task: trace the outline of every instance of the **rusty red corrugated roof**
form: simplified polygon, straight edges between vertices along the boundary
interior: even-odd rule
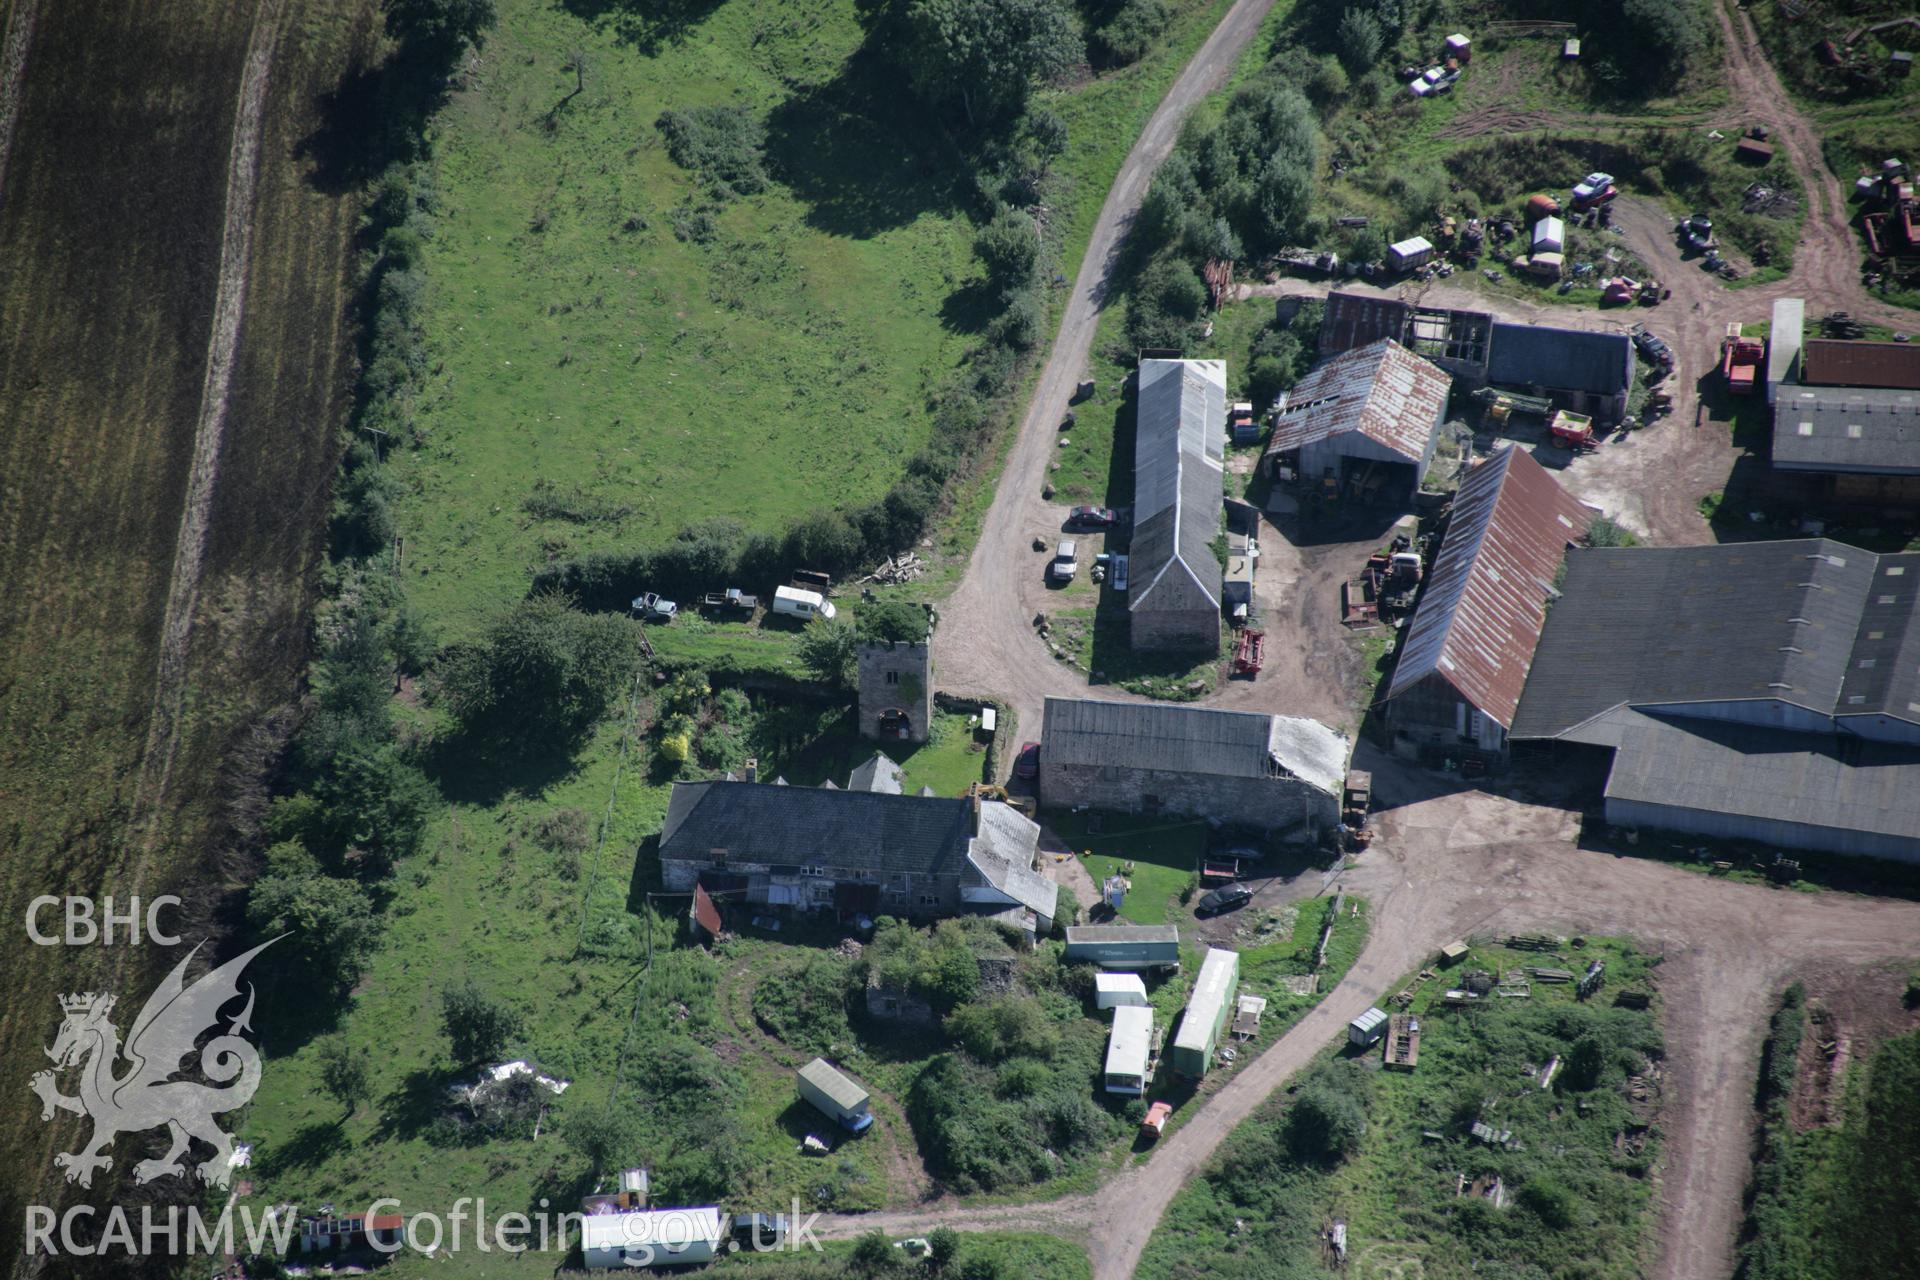
[[[1416,613],[1408,627],[1388,697],[1395,696],[1428,675],[1438,673],[1478,710],[1510,729],[1545,619],[1548,596],[1569,544],[1582,538],[1596,513],[1568,494],[1548,471],[1522,449],[1509,445],[1469,470],[1456,493],[1451,520]]]
[[[1267,451],[1293,450],[1312,442],[1355,430],[1420,465],[1426,459],[1428,444],[1448,397],[1452,378],[1446,372],[1389,339],[1381,339],[1362,348],[1337,356],[1318,367],[1287,392]]]
[[[695,922],[711,936],[717,936],[722,928],[722,922],[717,907],[703,886],[696,883],[693,909]]]
[[[1920,345],[1813,338],[1803,342],[1802,381],[1807,384],[1869,388],[1920,390]]]

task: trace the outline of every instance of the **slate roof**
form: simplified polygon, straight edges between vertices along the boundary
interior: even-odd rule
[[[1388,695],[1389,699],[1438,672],[1472,705],[1510,730],[1546,619],[1548,599],[1569,543],[1582,539],[1595,513],[1563,490],[1551,474],[1522,449],[1509,445],[1467,471],[1455,495],[1450,523],[1403,641]]]
[[[1284,395],[1266,452],[1296,451],[1306,444],[1351,432],[1363,434],[1419,467],[1427,459],[1433,430],[1441,417],[1451,385],[1451,375],[1388,338],[1336,356],[1317,367]]]
[[[901,771],[898,765],[883,753],[876,752],[873,756],[855,768],[849,777],[848,790],[853,791],[883,792],[889,794],[902,794]]]
[[[1493,324],[1487,374],[1489,382],[1519,386],[1536,386],[1611,396],[1631,386],[1634,366],[1633,344],[1627,334],[1508,323]]]
[[[960,873],[971,836],[969,802],[964,799],[928,799],[873,792],[723,781],[675,782],[660,840],[661,858],[707,861],[715,849],[725,849],[730,861],[784,866],[827,865],[889,873]]]
[[[1801,379],[1804,383],[1861,388],[1882,388],[1920,390],[1920,344],[1812,338],[1803,343]]]
[[[1774,408],[1772,459],[1774,467],[1785,469],[1886,474],[1920,474],[1920,392],[1839,387],[1802,387],[1782,387]]]
[[[982,803],[980,836],[973,836],[972,801],[891,794],[886,792],[786,786],[728,781],[674,783],[659,846],[661,859],[709,863],[716,850],[724,850],[730,864],[755,863],[776,867],[829,866],[885,874],[949,875],[990,885],[1023,906],[1051,918],[1057,902],[1057,884],[1031,868],[1040,828],[1006,803]]]
[[[1837,734],[1811,734],[1711,721],[1652,715],[1624,709],[1617,711],[1619,744],[1604,794],[1610,798],[1920,840],[1920,749]]]
[[[1136,410],[1134,531],[1130,551],[1129,610],[1137,610],[1154,598],[1156,587],[1171,579],[1166,598],[1175,602],[1181,593],[1173,583],[1187,582],[1218,609],[1221,596],[1221,571],[1210,545],[1220,530],[1226,409],[1224,361],[1147,359],[1139,363]]]
[[[1347,739],[1323,725],[1303,718],[1177,705],[1050,697],[1046,700],[1041,753],[1042,769],[1057,765],[1144,769],[1246,778],[1277,777],[1276,768],[1331,793],[1341,786],[1350,749]]]
[[[1885,699],[1903,694],[1905,682],[1890,683],[1880,694],[1884,706],[1841,705],[1843,689],[1871,595],[1891,595],[1911,613],[1914,587],[1889,592],[1877,589],[1874,554],[1821,538],[1676,548],[1608,548],[1570,551],[1560,599],[1552,606],[1510,732],[1516,739],[1561,737],[1614,708],[1773,698],[1823,715],[1884,709]],[[1916,569],[1894,576],[1903,585],[1914,580]]]

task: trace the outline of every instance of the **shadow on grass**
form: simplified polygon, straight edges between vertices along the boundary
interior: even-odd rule
[[[781,181],[808,206],[807,224],[828,234],[864,239],[910,223],[928,212],[947,213],[958,207],[954,177],[965,171],[962,160],[916,106],[907,101],[897,76],[882,67],[876,57],[862,50],[850,59],[839,76],[822,84],[804,87],[772,111],[767,120],[767,154]]]
[[[348,1149],[351,1144],[338,1123],[316,1122],[304,1126],[284,1142],[267,1146],[254,1162],[256,1175],[264,1180],[275,1181],[293,1172],[314,1168]]]
[[[940,308],[940,318],[943,327],[950,332],[972,335],[982,332],[1003,310],[1002,293],[989,280],[981,279],[965,284],[947,295]]]
[[[681,43],[720,6],[723,0],[559,0],[557,6],[581,20],[606,28],[621,42],[650,57],[658,54],[668,46]]]
[[[422,767],[449,802],[490,808],[509,795],[537,796],[576,771],[575,755],[587,739],[584,733],[573,739],[515,739],[504,733],[487,735],[457,734],[436,740],[423,759]]]
[[[406,1074],[401,1083],[381,1099],[381,1114],[386,1118],[382,1134],[403,1140],[421,1136],[451,1110],[448,1090],[469,1073],[449,1067],[417,1067]]]

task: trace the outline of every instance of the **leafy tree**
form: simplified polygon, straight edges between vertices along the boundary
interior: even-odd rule
[[[1032,218],[1023,211],[1002,207],[976,235],[974,249],[993,283],[1007,290],[1017,289],[1031,280],[1038,259],[1039,235]]]
[[[386,31],[411,54],[451,64],[465,46],[481,48],[496,19],[494,0],[384,0]]]
[[[246,910],[248,924],[257,937],[291,936],[267,953],[276,967],[296,974],[322,990],[351,988],[378,939],[372,902],[365,888],[356,881],[325,875],[299,845],[291,845],[307,863],[305,867],[275,867],[275,857],[270,850],[268,870],[250,887]]]
[[[438,795],[430,781],[390,743],[346,749],[314,783],[313,793],[320,806],[318,829],[322,839],[343,863],[377,875],[384,875],[396,861],[417,851]]]
[[[1369,8],[1348,8],[1342,16],[1335,33],[1335,39],[1342,59],[1350,70],[1356,73],[1364,71],[1380,58],[1385,42],[1385,33],[1379,20]]]
[[[603,715],[635,661],[637,642],[630,621],[616,616],[580,614],[564,594],[543,593],[512,605],[491,623],[480,643],[451,651],[442,665],[439,683],[455,716],[471,732],[522,742],[571,743]]]
[[[1617,60],[1631,78],[1649,83],[1683,74],[1697,56],[1712,42],[1712,19],[1701,0],[1624,0],[1621,9],[1620,48],[1628,55]]]
[[[322,1088],[345,1108],[345,1116],[350,1117],[367,1095],[369,1086],[369,1074],[364,1047],[357,1054],[342,1036],[330,1036],[321,1041],[317,1051]]]
[[[817,615],[802,629],[797,646],[797,654],[803,666],[818,680],[838,688],[851,688],[855,677],[857,635],[852,624],[840,617],[829,619]]]
[[[524,1024],[519,1014],[489,995],[469,978],[444,990],[442,994],[442,1025],[454,1060],[461,1065],[469,1065],[498,1056],[510,1040],[522,1033]]]
[[[1084,49],[1074,17],[1065,0],[907,0],[901,34],[894,51],[906,71],[909,83],[924,100],[938,107],[958,100],[970,126],[997,122],[1019,114],[1034,83],[1058,78],[1082,58]]]
[[[960,1250],[961,1240],[958,1232],[945,1226],[933,1229],[928,1235],[929,1251],[929,1262],[934,1270],[945,1271],[956,1259]]]
[[[1616,522],[1603,516],[1596,516],[1590,522],[1586,531],[1588,545],[1594,547],[1630,547],[1638,544],[1638,539],[1633,533]]]

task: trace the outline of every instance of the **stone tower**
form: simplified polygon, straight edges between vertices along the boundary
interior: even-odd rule
[[[917,641],[889,640],[862,640],[857,646],[858,676],[858,709],[860,732],[864,737],[888,741],[927,742],[933,710],[930,636]]]

